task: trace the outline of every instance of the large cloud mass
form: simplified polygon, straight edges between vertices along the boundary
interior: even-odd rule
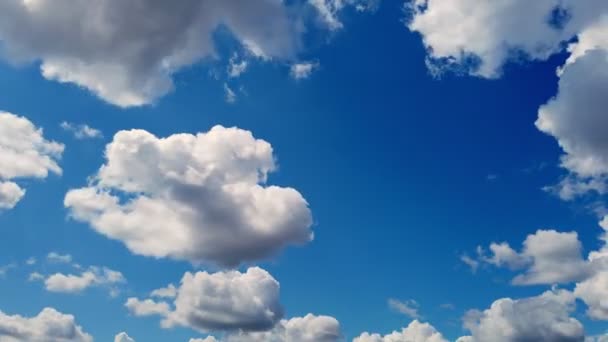
[[[219,272],[211,274],[206,272],[186,273],[183,277],[172,304],[164,302],[155,302],[151,299],[141,300],[134,298],[130,298],[125,305],[133,313],[140,316],[159,315],[163,318],[163,327],[171,327],[177,325],[189,327],[202,332],[215,331],[255,331],[271,329],[282,317],[283,311],[279,301],[280,286],[278,282],[267,272],[259,268],[250,268],[244,273],[233,271]]]
[[[226,27],[239,42],[256,54],[269,58],[292,58],[298,50],[300,29],[297,21],[289,15],[290,11],[282,0],[191,0],[179,1],[103,0],[92,3],[86,0],[7,0],[0,2],[0,44],[9,60],[15,62],[40,61],[42,75],[47,79],[73,83],[88,89],[108,102],[124,107],[146,104],[167,93],[173,88],[172,74],[184,67],[215,55],[213,34],[220,27]]]
[[[120,131],[106,149],[106,162],[100,169],[92,186],[68,191],[64,202],[75,219],[89,223],[95,230],[109,237],[124,242],[131,251],[142,255],[190,260],[195,263],[210,262],[230,266],[271,256],[287,245],[306,243],[312,239],[311,225],[312,219],[307,203],[299,192],[291,188],[264,185],[268,174],[276,168],[270,143],[254,138],[250,132],[239,129],[216,126],[206,133],[173,135],[166,138],[158,138],[144,130]]]
[[[46,140],[43,135],[43,131],[27,119],[11,113],[0,111],[0,210],[13,208],[25,194],[25,190],[12,180],[24,178],[34,178],[43,179],[47,177],[49,173],[61,174],[62,171],[57,162],[63,152],[64,146],[56,142]]]
[[[37,316],[29,318],[16,315],[8,315],[0,312],[0,341],[5,342],[19,342],[23,341],[34,342],[92,342],[93,338],[82,330],[82,328],[76,324],[74,316],[61,313],[52,308],[44,308]]]

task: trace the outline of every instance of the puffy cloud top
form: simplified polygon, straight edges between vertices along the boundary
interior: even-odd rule
[[[244,273],[233,271],[219,272],[211,274],[206,272],[186,273],[183,277],[172,306],[165,302],[158,302],[148,299],[142,301],[135,298],[129,298],[126,305],[132,313],[139,316],[156,315],[163,317],[163,327],[169,327],[177,325],[189,327],[202,332],[215,331],[254,331],[271,329],[282,317],[283,311],[279,301],[280,285],[269,273],[259,268],[255,267],[249,269]]]
[[[353,342],[447,342],[443,335],[436,330],[433,326],[427,323],[422,323],[417,320],[414,320],[405,328],[400,331],[395,331],[390,334],[382,336],[376,333],[372,334],[365,332],[353,340]]]
[[[123,241],[130,250],[141,255],[189,260],[194,263],[214,263],[231,267],[242,262],[257,260],[271,256],[287,245],[306,243],[314,237],[311,231],[312,217],[306,201],[296,189],[264,185],[268,174],[276,168],[271,145],[265,141],[254,138],[250,131],[216,126],[206,133],[173,135],[166,138],[159,138],[143,130],[121,131],[107,147],[105,155],[107,161],[95,176],[95,185],[69,191],[65,198],[65,204],[75,219],[89,223],[97,231],[111,238]]]

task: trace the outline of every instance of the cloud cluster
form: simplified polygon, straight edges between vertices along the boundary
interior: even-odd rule
[[[185,326],[202,332],[215,331],[258,331],[271,329],[283,317],[283,310],[279,301],[280,286],[278,282],[267,272],[259,268],[249,268],[244,274],[237,271],[227,271],[210,274],[206,272],[186,273],[183,277],[179,286],[176,290],[175,297],[172,303],[162,302],[157,302],[151,299],[141,300],[134,298],[129,298],[125,305],[136,316],[159,315],[163,318],[162,327]]]
[[[233,266],[243,262],[259,260],[274,255],[287,245],[307,243],[314,237],[311,231],[312,217],[306,201],[299,192],[292,188],[265,185],[268,176],[276,167],[271,145],[263,140],[255,139],[249,131],[218,126],[205,133],[172,135],[166,138],[159,138],[144,130],[119,131],[106,149],[106,162],[95,176],[93,184],[83,188],[69,191],[65,197],[65,205],[76,220],[89,223],[94,229],[110,238],[122,241],[133,252],[141,255],[188,260],[194,263],[213,263],[225,266]]]
[[[89,334],[85,333],[81,327],[76,324],[74,316],[61,313],[52,308],[44,308],[37,316],[29,318],[16,315],[10,315],[0,312],[0,341],[5,341],[9,342],[18,341],[53,342],[61,341],[66,342],[93,342],[93,338]]]
[[[573,294],[587,305],[587,314],[592,318],[602,320],[608,320],[608,290],[608,216],[599,223],[604,230],[600,238],[602,244],[599,249],[591,251],[585,260],[582,255],[582,245],[576,232],[562,233],[551,230],[540,230],[526,238],[521,252],[514,251],[507,243],[494,243],[490,245],[490,255],[480,254],[480,261],[500,267],[506,267],[512,270],[523,271],[512,280],[515,285],[552,284],[576,284]]]
[[[45,179],[51,172],[59,175],[63,172],[57,163],[63,152],[64,146],[56,142],[46,140],[43,135],[43,131],[27,119],[11,113],[0,111],[0,209],[11,209],[25,196],[25,190],[15,183],[14,179],[30,178]]]
[[[546,188],[558,194],[562,199],[569,200],[589,192],[604,194],[608,192],[608,141],[604,133],[608,125],[608,120],[604,110],[608,103],[603,95],[608,89],[608,5],[605,1],[541,0],[532,2],[519,0],[505,0],[480,3],[474,0],[416,0],[405,5],[411,15],[407,24],[409,29],[420,33],[428,52],[428,64],[432,73],[440,73],[450,68],[481,77],[494,78],[501,76],[504,65],[511,61],[526,60],[545,60],[553,54],[567,50],[570,54],[565,64],[558,69],[559,78],[558,93],[539,109],[536,125],[539,130],[554,137],[564,152],[561,165],[570,173],[556,185]]]

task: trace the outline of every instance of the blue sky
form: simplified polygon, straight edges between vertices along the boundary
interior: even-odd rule
[[[12,13],[10,24],[25,29],[20,34],[0,24],[0,43],[5,53],[0,68],[0,110],[15,114],[0,122],[6,133],[18,116],[43,129],[42,138],[65,145],[57,160],[62,174],[6,176],[0,164],[0,183],[14,182],[27,192],[15,205],[0,211],[0,312],[0,341],[89,341],[83,336],[46,336],[34,319],[46,306],[74,318],[80,330],[96,341],[111,341],[123,330],[132,338],[114,341],[186,341],[213,335],[220,341],[351,341],[406,341],[414,331],[413,320],[425,323],[414,341],[494,341],[544,340],[556,341],[601,341],[607,330],[608,307],[597,297],[608,296],[608,268],[604,259],[608,244],[601,238],[608,154],[602,139],[606,128],[606,70],[608,43],[602,39],[608,8],[600,2],[542,1],[542,5],[527,6],[518,1],[505,1],[504,9],[484,1],[469,16],[458,15],[475,1],[431,1],[408,14],[403,1],[324,1],[298,2],[254,1],[255,5],[208,5],[226,26],[208,31],[204,14],[192,28],[194,43],[213,37],[215,52],[207,52],[208,46],[155,45],[160,31],[179,41],[186,33],[172,31],[185,13],[170,8],[159,9],[169,17],[155,21],[158,32],[142,32],[144,25],[117,23],[118,39],[81,42],[79,35],[62,33],[60,22],[87,29],[91,13],[81,1],[64,17],[46,1],[38,0],[38,12],[19,9],[25,2],[11,0],[0,6],[0,19]],[[164,163],[180,171],[186,162],[175,155],[204,158],[211,142],[200,141],[202,150],[164,150],[162,157],[104,155],[105,147],[128,143],[114,134],[123,130],[125,137],[139,129],[161,138],[179,134],[207,134],[216,124],[251,132],[254,138],[241,143],[227,134],[217,136],[220,148],[208,182],[144,172]],[[289,202],[284,193],[268,196],[288,211],[262,216],[264,229],[285,231],[268,245],[261,245],[249,221],[233,223],[242,207],[230,203],[216,223],[207,218],[225,190],[236,176],[248,189],[276,187],[295,189],[306,202]],[[114,210],[109,206],[89,213],[88,205],[101,205],[102,197],[68,199],[70,190],[87,189],[116,197],[126,209],[129,201],[148,196],[173,211],[181,205],[202,212],[172,221],[164,215],[145,221],[149,213],[125,223],[99,217]],[[265,182],[230,174],[250,171],[248,162],[220,166],[256,139],[269,142],[276,165]],[[283,322],[310,314],[333,319],[307,335]],[[554,8],[563,8],[571,17],[562,29],[551,27],[546,20]],[[264,282],[225,285],[226,277],[244,278],[260,266]],[[186,292],[186,271],[215,280],[190,292]],[[150,292],[172,283],[179,288],[177,298],[152,296]],[[0,139],[0,152],[17,151],[12,162],[18,164],[26,152]],[[167,305],[169,312],[144,313],[144,299]],[[516,316],[493,311],[493,305],[508,297]],[[231,61],[246,61],[246,71],[234,78],[227,74]],[[268,325],[251,299],[256,296],[273,315]],[[23,316],[21,336],[7,328],[12,315]],[[289,70],[294,64],[310,65],[311,73],[298,77]],[[178,185],[193,186],[194,197],[177,199]],[[99,135],[76,137],[83,124],[99,131]],[[124,47],[137,43],[150,48],[127,56]],[[50,47],[41,41],[46,31],[50,40],[65,34],[65,40]],[[171,68],[145,66],[158,55]],[[490,245],[507,241],[509,253],[501,254]],[[531,322],[517,320],[519,309],[533,313]],[[522,251],[522,243],[531,235],[541,240]],[[155,14],[152,3],[143,2],[142,16]],[[284,37],[283,25],[298,27],[294,36]],[[174,89],[154,88],[168,76]],[[182,53],[196,55],[185,62],[173,62]],[[142,92],[141,82],[155,83],[151,92]],[[522,33],[515,16],[523,16],[527,31]],[[243,199],[257,208],[274,204]],[[82,65],[98,65],[110,68],[77,70]],[[303,241],[300,234],[313,231],[315,239]],[[544,111],[547,125],[535,124],[549,101]],[[271,288],[269,278],[280,284],[280,294]],[[135,191],[126,190],[133,179],[140,184]],[[112,176],[97,173],[104,163]],[[114,2],[98,1],[109,12]],[[234,92],[234,101],[227,99],[226,86]],[[289,222],[272,226],[276,216]],[[398,330],[395,340],[381,336]],[[176,242],[181,234],[190,234],[185,242]],[[46,67],[58,75],[40,74]],[[50,155],[35,144],[36,153]],[[266,153],[255,163],[266,164]],[[229,316],[230,325],[216,316]],[[151,233],[145,225],[161,227]],[[118,279],[104,270],[120,272]],[[207,317],[198,321],[188,314]],[[125,305],[131,297],[137,305]]]

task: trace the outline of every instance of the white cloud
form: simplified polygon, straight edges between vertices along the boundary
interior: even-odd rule
[[[46,258],[48,262],[55,263],[64,263],[68,264],[72,262],[72,256],[69,254],[65,254],[63,255],[56,252],[49,252]]]
[[[297,317],[286,320],[282,320],[276,324],[272,330],[264,332],[242,332],[229,335],[225,338],[226,342],[338,342],[341,338],[340,324],[335,318],[327,316],[318,316],[309,314],[303,317]]]
[[[420,318],[419,311],[419,305],[416,301],[412,300],[402,301],[392,298],[388,300],[388,304],[390,308],[413,319],[416,319]]]
[[[102,138],[103,136],[102,132],[99,130],[91,127],[86,124],[75,124],[63,121],[60,125],[61,128],[68,132],[71,132],[76,139],[84,140],[82,139],[91,139]]]
[[[45,287],[48,291],[66,293],[79,293],[91,287],[101,287],[99,286],[111,287],[126,281],[121,272],[115,271],[105,267],[99,268],[101,267],[92,266],[78,275],[70,274],[56,273],[45,277],[36,272],[30,275],[30,281],[39,280],[44,280]]]
[[[536,297],[515,300],[508,298],[496,300],[489,309],[482,311],[472,310],[467,313],[464,320],[464,326],[471,332],[471,336],[463,337],[456,342],[483,342],[487,341],[500,342],[531,341],[571,341],[582,342],[584,338],[584,330],[582,324],[570,315],[575,310],[575,298],[573,294],[564,290],[547,291]]]
[[[137,106],[153,102],[173,88],[172,74],[205,58],[217,57],[212,36],[219,26],[224,26],[247,48],[254,46],[255,52],[271,58],[290,59],[299,51],[301,28],[293,10],[280,0],[255,0],[244,2],[237,0],[211,1],[188,0],[177,2],[151,2],[102,0],[91,6],[88,0],[39,0],[33,1],[7,0],[0,3],[0,39],[10,61],[17,62],[40,61],[42,75],[47,79],[77,84],[89,90],[106,101],[122,107]]]
[[[29,274],[28,281],[43,281],[45,278],[46,277],[42,274],[38,272],[33,272]]]
[[[269,273],[259,268],[249,268],[244,274],[237,271],[227,271],[210,274],[206,272],[186,273],[183,277],[172,306],[165,302],[157,302],[150,299],[142,300],[130,297],[125,305],[134,314],[138,316],[159,315],[163,318],[162,327],[182,326],[189,327],[201,332],[216,331],[254,331],[270,329],[282,318],[283,311],[279,302],[279,284]]]
[[[33,257],[31,257],[27,259],[25,263],[28,265],[35,265],[37,263],[37,259]]]
[[[122,332],[118,334],[117,334],[114,339],[114,342],[135,342],[135,340],[130,337],[126,332]]]
[[[437,331],[434,327],[427,323],[422,323],[417,320],[413,320],[408,326],[400,331],[395,331],[390,334],[382,336],[376,333],[372,334],[366,332],[355,338],[352,342],[447,342],[443,335]]]
[[[528,235],[523,244],[521,253],[515,252],[507,243],[493,244],[489,247],[493,254],[489,257],[482,256],[483,261],[499,266],[506,266],[513,270],[525,269],[524,273],[517,275],[513,280],[513,284],[522,285],[567,283],[581,280],[587,278],[592,272],[592,267],[582,256],[582,247],[576,232],[563,233],[552,230],[539,230],[534,234]]]
[[[31,178],[43,179],[47,177],[49,172],[61,175],[62,171],[57,162],[63,152],[64,146],[58,143],[46,140],[43,136],[43,131],[25,118],[6,112],[0,111],[0,209],[12,209],[23,197],[26,191],[13,181],[14,179]]]
[[[105,156],[107,160],[95,177],[94,185],[69,191],[65,198],[65,204],[73,218],[88,223],[97,231],[111,238],[124,242],[131,251],[141,255],[188,260],[195,263],[208,262],[231,266],[272,256],[288,245],[306,243],[314,237],[311,231],[312,218],[307,202],[296,189],[265,185],[267,175],[275,169],[275,161],[270,143],[254,138],[250,132],[238,129],[216,126],[206,133],[191,134],[176,134],[162,139],[142,130],[122,131],[117,133],[112,143],[107,146]]]
[[[477,76],[492,78],[500,76],[505,62],[518,59],[545,60],[553,54],[563,50],[564,43],[574,37],[597,19],[608,7],[604,1],[549,0],[528,1],[524,0],[504,0],[480,2],[476,0],[455,0],[451,1],[433,0],[416,0],[405,5],[411,17],[407,24],[409,29],[420,33],[429,54],[429,64],[434,71],[455,67]]]
[[[25,190],[19,187],[16,183],[12,182],[0,182],[0,209],[11,209],[15,207],[18,202],[22,199],[26,192]]]
[[[81,327],[76,324],[74,316],[61,313],[52,308],[44,308],[37,316],[29,318],[17,315],[10,315],[0,312],[0,341],[13,342],[23,341],[48,342],[92,342],[93,338],[83,331]]]
[[[290,73],[293,78],[297,80],[301,79],[305,79],[309,77],[315,69],[317,69],[319,66],[318,62],[305,62],[301,63],[296,63],[292,65],[291,66]]]

